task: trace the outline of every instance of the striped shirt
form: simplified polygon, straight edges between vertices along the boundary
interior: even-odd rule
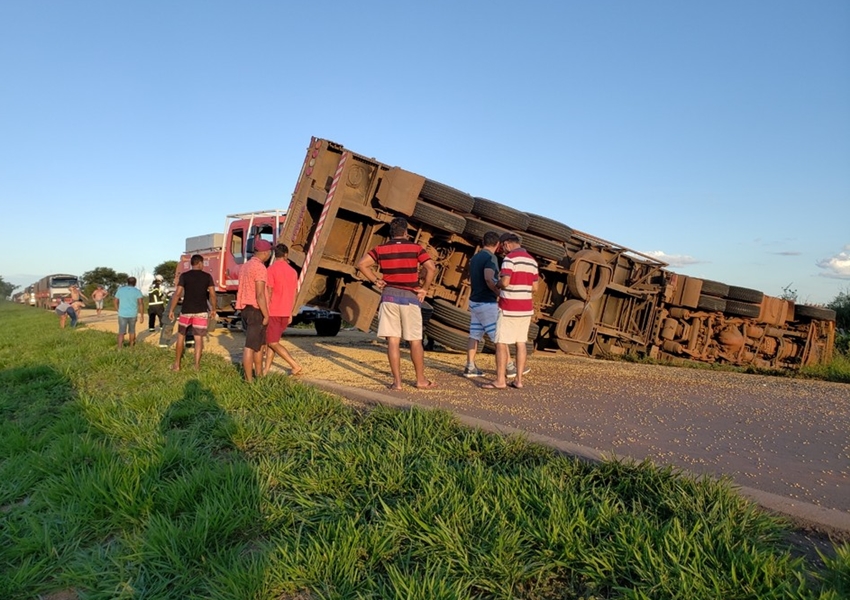
[[[538,268],[537,263],[531,255],[522,248],[517,248],[506,255],[503,261],[499,277],[510,277],[507,287],[501,290],[499,300],[499,307],[505,316],[532,316],[534,312],[532,294],[532,286],[538,279]]]
[[[414,291],[419,286],[419,266],[432,258],[422,246],[405,238],[393,238],[386,243],[375,247],[367,253],[378,265],[387,286]]]

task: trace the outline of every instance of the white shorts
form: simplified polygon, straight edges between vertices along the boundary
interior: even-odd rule
[[[500,310],[496,325],[496,336],[495,343],[500,344],[525,344],[528,340],[528,333],[531,321],[531,316],[505,316]]]
[[[391,302],[382,302],[379,309],[379,322],[377,336],[384,338],[394,337],[401,338],[407,341],[422,340],[423,335],[421,306],[415,304],[408,304],[402,305]]]

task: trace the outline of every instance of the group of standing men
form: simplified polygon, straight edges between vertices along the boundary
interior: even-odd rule
[[[246,336],[242,362],[245,378],[249,382],[268,373],[276,353],[291,367],[290,375],[298,375],[303,369],[279,341],[292,319],[292,312],[298,280],[297,274],[287,260],[289,248],[283,244],[273,245],[265,240],[259,239],[254,242],[254,256],[241,268],[236,303],[236,307],[241,313]],[[271,257],[273,250],[275,259],[268,268],[265,264]]]
[[[496,377],[480,387],[488,389],[522,388],[524,375],[528,372],[526,347],[539,275],[536,261],[521,245],[521,238],[513,232],[499,233],[489,231],[483,236],[481,249],[470,261],[470,328],[464,377],[484,377],[474,362],[478,347],[486,334],[496,346]],[[398,217],[390,222],[390,240],[369,250],[356,265],[358,271],[381,292],[377,336],[387,339],[387,353],[392,379],[388,389],[402,390],[401,340],[408,342],[416,379],[415,387],[421,389],[436,387],[436,383],[425,376],[421,306],[436,274],[436,265],[425,249],[408,238],[406,218]],[[248,383],[269,372],[276,354],[291,367],[290,375],[300,374],[302,367],[279,341],[291,320],[298,279],[297,273],[287,260],[288,246],[257,238],[252,257],[241,270],[235,308],[241,312],[245,338],[242,366]],[[171,370],[180,371],[187,333],[191,329],[195,339],[194,366],[198,370],[210,319],[216,318],[216,297],[213,276],[204,270],[203,256],[191,256],[191,269],[181,274],[167,312],[169,326],[175,321],[175,311],[181,302],[175,360]],[[114,293],[119,322],[118,347],[123,347],[124,336],[129,332],[130,347],[135,343],[135,319],[143,320],[143,294],[135,287],[136,279],[132,277]],[[158,276],[152,288],[149,311],[149,328],[152,332],[158,315],[162,327],[166,296],[160,285],[162,278]],[[64,328],[64,314],[70,315],[74,327],[76,316],[72,303],[60,316]],[[516,346],[516,364],[510,361],[509,346]],[[497,255],[504,252],[502,264],[498,264]],[[97,309],[103,308],[101,295]],[[273,252],[275,259],[267,266]]]
[[[526,346],[533,309],[533,293],[537,290],[539,276],[537,262],[521,245],[521,238],[515,233],[486,232],[482,240],[482,248],[470,261],[470,304],[471,322],[467,352],[467,364],[463,374],[467,377],[481,377],[485,374],[474,365],[478,345],[486,334],[496,345],[496,378],[480,387],[487,389],[506,389],[511,378],[510,387],[523,388],[522,376],[528,372]],[[357,269],[382,292],[377,336],[386,338],[388,359],[393,380],[388,387],[392,390],[401,390],[400,344],[402,339],[408,342],[416,379],[415,388],[435,388],[435,383],[425,378],[421,305],[437,271],[434,262],[422,246],[407,239],[407,220],[398,216],[390,224],[390,240],[369,251],[357,264]],[[516,345],[516,364],[510,363],[510,345]],[[497,263],[496,255],[501,249],[505,254],[501,267]],[[374,270],[375,265],[379,268],[381,276]]]

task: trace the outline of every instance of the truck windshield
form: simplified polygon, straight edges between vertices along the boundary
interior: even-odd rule
[[[61,287],[66,288],[72,285],[78,285],[78,279],[74,277],[54,277],[51,281],[51,287]]]

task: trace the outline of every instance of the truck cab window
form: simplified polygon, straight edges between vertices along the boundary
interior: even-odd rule
[[[245,256],[243,252],[244,243],[244,235],[243,230],[237,229],[232,232],[232,236],[230,242],[230,252],[237,264],[243,264],[245,260]]]

